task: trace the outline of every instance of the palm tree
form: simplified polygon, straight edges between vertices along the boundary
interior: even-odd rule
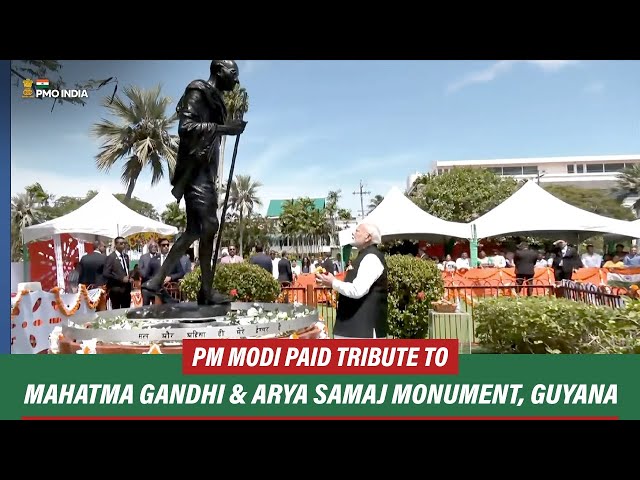
[[[286,239],[288,243],[292,243],[295,248],[296,253],[299,253],[299,249],[301,241],[301,231],[302,233],[301,220],[302,217],[298,202],[292,199],[283,201],[280,215],[277,220],[277,224],[282,240]]]
[[[174,226],[181,232],[185,230],[186,226],[186,211],[182,208],[181,208],[177,202],[172,202],[166,205],[166,210],[161,214],[162,221],[166,224]]]
[[[384,199],[385,198],[381,195],[375,195],[370,201],[368,207],[368,213],[371,213]]]
[[[257,189],[263,185],[260,182],[251,180],[250,175],[236,175],[233,180],[230,188],[229,205],[235,210],[238,215],[239,239],[240,254],[244,256],[243,245],[243,219],[251,215],[255,206],[262,206],[262,202],[257,195]]]
[[[249,103],[246,89],[237,84],[232,91],[224,93],[224,100],[227,111],[227,115],[229,119],[240,119],[249,109]],[[220,154],[220,160],[218,170],[218,180],[221,191],[223,182],[225,149],[227,136],[225,135],[221,137]]]
[[[325,210],[329,221],[330,229],[330,244],[333,245],[336,238],[336,218],[338,210],[338,202],[340,198],[341,194],[341,190],[339,189],[335,191],[329,191],[326,199]]]
[[[25,192],[17,194],[11,198],[11,251],[12,261],[19,261],[21,257],[23,245],[22,238],[22,233],[24,228],[42,221],[43,217],[42,207],[46,206],[50,196],[42,188],[39,183],[25,187]]]
[[[111,102],[108,98],[103,101],[103,106],[121,122],[117,123],[104,119],[92,127],[92,134],[103,141],[100,153],[96,157],[96,165],[99,170],[108,172],[113,165],[121,159],[125,159],[120,180],[128,187],[123,203],[128,204],[140,174],[145,167],[151,168],[152,174],[151,185],[156,185],[165,175],[164,163],[166,162],[170,177],[175,169],[178,142],[176,137],[168,132],[178,118],[175,113],[167,117],[166,110],[173,100],[161,94],[160,85],[148,90],[135,86],[125,87],[124,92],[128,102],[117,96]]]
[[[349,209],[340,208],[337,213],[338,219],[344,221],[348,221],[350,220],[354,217]]]
[[[618,200],[622,201],[629,196],[640,196],[640,164],[634,164],[631,166],[627,167],[618,174],[618,185],[615,191],[616,196]],[[636,213],[640,210],[640,198],[633,204],[633,208]]]

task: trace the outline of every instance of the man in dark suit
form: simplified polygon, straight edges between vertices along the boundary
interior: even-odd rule
[[[536,251],[529,249],[529,246],[527,242],[522,242],[519,246],[514,255],[515,270],[517,287],[516,292],[520,293],[522,284],[526,282],[527,288],[527,295],[531,297],[532,291],[531,285],[533,281],[537,259],[538,255]]]
[[[335,265],[333,260],[330,255],[330,253],[324,253],[325,257],[320,265],[325,269],[327,273],[335,274],[336,273],[335,269]]]
[[[582,267],[582,262],[575,247],[569,246],[565,240],[559,240],[553,243],[556,255],[553,261],[554,272],[556,281],[561,281],[565,279],[571,280],[573,271]]]
[[[142,282],[145,282],[151,278],[150,271],[150,261],[158,255],[158,244],[153,240],[148,243],[148,252],[143,254],[140,258],[138,263],[138,267],[142,278]]]
[[[106,259],[105,253],[105,247],[104,243],[98,240],[93,243],[94,248],[93,252],[85,255],[80,259],[79,266],[79,283],[84,284],[87,288],[91,285],[96,286],[101,286],[105,284],[105,281],[103,276]]]
[[[271,257],[264,252],[264,247],[258,243],[255,247],[256,254],[249,259],[249,263],[252,264],[258,265],[262,267],[269,272],[271,276],[273,273],[273,263]]]
[[[125,239],[122,237],[117,237],[114,241],[116,250],[107,257],[104,268],[104,275],[109,293],[109,297],[111,301],[112,309],[129,308],[131,303],[131,281],[129,275],[129,256],[124,252],[125,248]]]
[[[292,272],[291,263],[289,259],[288,260],[288,255],[286,251],[283,251],[280,259],[278,263],[278,280],[280,283],[285,282],[289,282],[289,283],[293,281],[293,276]]]
[[[163,238],[158,241],[160,251],[159,254],[151,258],[148,268],[148,274],[149,278],[152,278],[160,272],[164,263],[169,255],[170,247],[170,243],[168,239]],[[183,268],[181,262],[177,262],[171,266],[163,280],[163,286],[171,282],[176,282],[183,278],[186,273]],[[143,289],[143,304],[146,305],[150,304],[155,299],[155,295],[153,293]],[[166,297],[163,301],[169,301]]]

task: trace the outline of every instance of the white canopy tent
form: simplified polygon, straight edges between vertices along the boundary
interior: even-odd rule
[[[613,234],[607,234],[603,237],[605,241],[606,242],[610,242],[619,241],[626,237],[625,235]],[[640,233],[640,219],[632,221],[628,222],[637,228],[639,233]],[[635,237],[633,238],[637,241],[640,237]]]
[[[560,237],[565,240],[574,239],[578,240],[587,238],[593,234],[615,234],[627,237],[640,238],[640,225],[636,223],[609,218],[577,208],[561,200],[549,193],[530,179],[514,194],[495,208],[471,223],[475,225],[477,238],[484,238],[504,235],[517,236],[534,235],[548,237]]]
[[[359,223],[373,223],[380,229],[383,241],[403,239],[430,240],[440,240],[444,237],[467,238],[471,237],[471,227],[467,224],[446,221],[431,215],[424,211],[410,200],[399,188],[393,187],[386,195],[381,203]],[[339,232],[340,247],[352,244],[355,226]]]
[[[62,267],[62,252],[60,238],[60,234],[67,233],[80,240],[93,241],[98,237],[104,239],[112,239],[118,236],[125,237],[139,233],[150,232],[166,235],[174,235],[178,233],[178,228],[146,217],[132,210],[123,204],[109,192],[100,191],[94,198],[76,210],[66,215],[40,224],[27,227],[23,229],[23,243],[53,238],[57,269],[57,281],[60,288],[64,287],[64,277]],[[83,250],[79,252],[80,256],[84,254]]]

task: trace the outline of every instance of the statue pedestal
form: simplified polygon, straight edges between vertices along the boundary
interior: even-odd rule
[[[149,305],[128,310],[125,316],[129,319],[147,319],[170,320],[179,320],[182,322],[194,321],[199,322],[214,321],[226,315],[231,309],[231,304],[211,305],[199,305],[195,302],[187,302],[185,303],[163,304]]]
[[[194,303],[154,305],[128,310],[124,309],[99,312],[83,323],[64,325],[58,343],[58,351],[62,354],[73,354],[89,344],[94,345],[96,354],[139,354],[148,353],[153,345],[159,347],[161,353],[174,354],[182,354],[182,342],[186,339],[206,339],[277,338],[288,338],[294,332],[312,325],[318,322],[318,311],[307,307],[276,303],[250,303],[237,302],[226,305],[200,306]]]

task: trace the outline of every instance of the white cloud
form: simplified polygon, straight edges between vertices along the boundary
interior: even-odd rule
[[[512,70],[518,63],[526,63],[532,65],[545,72],[556,72],[568,66],[576,64],[578,61],[562,60],[530,60],[524,61],[502,60],[493,63],[484,69],[474,71],[467,74],[463,77],[447,86],[447,92],[452,93],[470,85],[490,82],[500,76]]]
[[[77,144],[84,144],[90,146],[91,148],[100,147],[102,143],[101,140],[91,135],[90,135],[88,131],[84,132],[81,131],[77,132],[73,132],[64,134],[59,137],[66,142]]]
[[[309,134],[298,134],[300,135],[279,138],[266,145],[257,156],[246,158],[249,156],[241,153],[242,144],[242,140],[240,141],[238,154],[234,174],[239,171],[249,173],[255,179],[259,179],[268,175],[278,174],[278,172],[273,170],[285,166],[284,161],[293,153],[301,148],[308,143],[318,138]],[[232,160],[235,140],[231,137],[226,141],[225,154],[225,179],[228,175],[229,168]]]
[[[471,84],[490,82],[500,75],[509,71],[513,66],[515,62],[504,60],[493,63],[489,67],[469,73],[461,79],[450,84],[447,88],[448,92],[452,93]]]
[[[357,215],[361,208],[360,196],[353,193],[358,191],[360,179],[363,183],[364,190],[370,192],[363,197],[365,212],[370,199],[377,195],[385,195],[392,186],[396,186],[404,191],[406,184],[406,178],[410,170],[406,165],[419,159],[419,154],[408,153],[379,157],[365,157],[349,162],[343,162],[338,169],[328,169],[321,165],[313,165],[293,172],[289,171],[285,177],[273,178],[260,188],[258,194],[263,203],[263,207],[258,209],[258,213],[265,214],[270,200],[306,197],[315,198],[325,198],[330,190],[341,190],[340,207],[351,210],[352,214]],[[390,164],[398,168],[392,173],[388,172]],[[381,172],[375,176],[375,172]]]
[[[595,81],[590,83],[584,88],[584,92],[590,94],[599,94],[603,92],[605,88],[605,87],[604,83]]]
[[[525,62],[532,64],[541,69],[545,71],[554,72],[562,69],[568,66],[573,65],[578,63],[578,61],[568,60],[529,60]]]
[[[263,60],[242,60],[238,62],[238,66],[241,79],[243,74],[250,74],[254,73],[259,70],[264,69],[269,63],[269,61]]]
[[[264,216],[270,200],[302,197],[325,198],[329,190],[341,190],[340,207],[349,209],[356,216],[360,209],[360,196],[355,194],[362,179],[366,191],[372,192],[364,197],[365,211],[371,198],[378,194],[384,196],[393,185],[404,190],[407,176],[411,169],[409,165],[420,160],[421,156],[415,153],[409,153],[377,157],[356,158],[351,162],[343,162],[339,168],[329,169],[324,165],[316,164],[294,169],[286,168],[283,174],[274,169],[282,157],[292,152],[305,141],[309,140],[309,135],[272,144],[261,157],[254,161],[248,169],[240,169],[240,173],[246,172],[264,184],[257,192],[264,205],[256,211]],[[22,192],[27,185],[39,182],[45,190],[57,196],[84,196],[88,190],[106,190],[112,193],[125,193],[126,189],[120,182],[118,168],[114,168],[108,175],[89,168],[84,172],[57,173],[11,165],[11,195]],[[158,185],[151,187],[150,178],[145,171],[138,182],[134,191],[134,196],[153,205],[160,214],[164,211],[167,204],[175,201],[168,178],[162,179]],[[225,162],[230,163],[233,147],[232,143]],[[257,170],[265,171],[269,176],[256,174]],[[390,164],[394,166],[393,172],[388,171]],[[239,169],[236,163],[236,174]]]

